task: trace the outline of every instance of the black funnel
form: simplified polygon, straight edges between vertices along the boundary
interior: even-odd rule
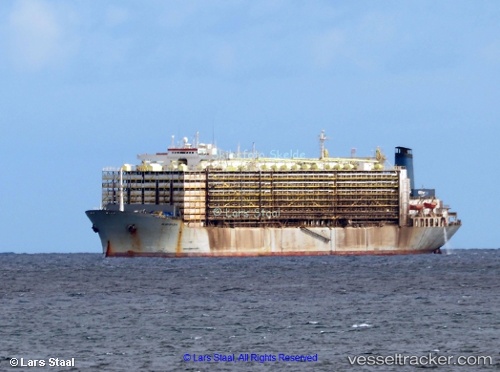
[[[413,160],[412,149],[403,147],[395,147],[395,165],[405,167],[407,170],[407,175],[410,180],[411,195],[413,196],[414,191],[415,187],[413,165]]]

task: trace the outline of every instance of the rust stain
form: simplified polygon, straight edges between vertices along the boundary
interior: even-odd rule
[[[183,223],[180,223],[179,226],[178,241],[177,239],[176,251],[175,255],[171,254],[171,256],[177,257],[181,257],[182,255],[182,241],[183,227]]]
[[[237,231],[232,228],[207,227],[210,249],[213,250],[215,254],[220,254],[224,255],[224,252],[231,253],[230,255],[237,254],[236,250],[249,251],[251,255],[261,255],[265,249],[263,228],[253,228],[245,230],[241,230]],[[256,254],[252,251],[258,251],[260,254]]]
[[[131,234],[132,252],[142,251],[142,243],[138,233],[136,232],[138,231],[133,231]]]
[[[111,246],[111,243],[108,239],[107,244],[105,255],[106,257],[110,257],[113,256],[114,251],[113,253]]]
[[[290,230],[285,239],[282,229],[236,228],[230,228],[208,227],[204,229],[209,245],[197,249],[193,248],[183,249],[184,240],[194,239],[190,229],[180,224],[177,239],[175,246],[170,248],[169,252],[149,251],[146,246],[141,250],[131,245],[117,253],[109,240],[106,252],[106,256],[123,257],[241,257],[280,256],[375,255],[432,254],[441,244],[441,234],[430,233],[422,235],[418,233],[420,228],[413,228],[389,226],[366,228],[359,228],[351,227],[334,230],[335,250],[331,250],[331,244],[318,237],[328,235],[328,229],[311,229],[315,234],[306,234],[300,229]],[[131,233],[131,239],[139,238]],[[141,230],[136,233],[141,235]]]

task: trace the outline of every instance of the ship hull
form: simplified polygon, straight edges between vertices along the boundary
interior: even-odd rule
[[[222,257],[245,256],[349,255],[385,255],[431,253],[439,249],[453,236],[460,226],[456,224],[442,227],[402,227],[393,225],[362,227],[236,227],[209,227],[190,225],[177,218],[171,218],[143,213],[125,212],[102,210],[91,210],[86,212],[100,238],[104,255],[111,257],[186,257],[207,256]]]

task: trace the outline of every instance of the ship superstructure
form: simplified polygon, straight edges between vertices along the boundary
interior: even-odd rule
[[[102,209],[87,211],[95,232],[99,232],[104,252],[110,256],[194,256],[352,254],[386,254],[436,252],[457,231],[461,224],[456,215],[437,197],[432,189],[418,190],[414,188],[412,150],[404,147],[396,147],[395,167],[385,168],[385,157],[378,148],[373,157],[331,158],[324,147],[325,135],[323,131],[320,136],[320,156],[316,158],[289,158],[263,157],[254,150],[243,153],[221,152],[215,145],[199,143],[197,135],[193,145],[184,137],[182,145],[171,145],[166,152],[139,155],[140,164],[135,166],[126,164],[116,169],[107,168],[102,171]]]

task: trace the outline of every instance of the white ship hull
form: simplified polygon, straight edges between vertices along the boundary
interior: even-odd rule
[[[91,210],[86,212],[101,240],[103,252],[106,256],[149,256],[172,257],[197,256],[233,256],[316,255],[365,255],[369,254],[380,255],[430,253],[435,252],[451,238],[459,228],[461,224],[453,224],[445,226],[422,227],[389,225],[364,227],[235,227],[215,227],[193,226],[177,218],[161,217],[152,214],[103,210]]]

